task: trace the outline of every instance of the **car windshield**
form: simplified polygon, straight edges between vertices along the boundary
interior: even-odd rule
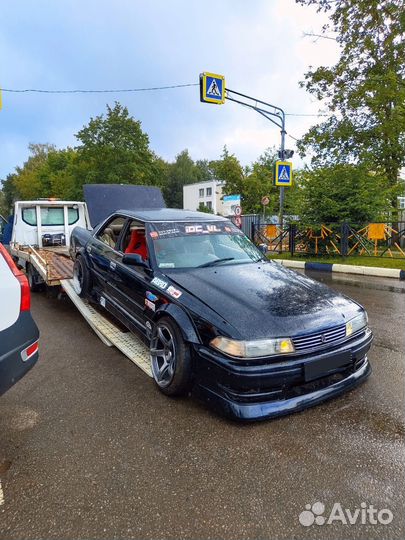
[[[155,256],[158,267],[164,269],[192,268],[256,262],[263,259],[263,255],[237,227],[229,221],[214,221],[210,222],[165,222],[149,225],[149,236],[152,241]]]

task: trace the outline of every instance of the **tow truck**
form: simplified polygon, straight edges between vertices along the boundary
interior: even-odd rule
[[[40,290],[45,286],[56,291],[60,288],[61,280],[72,278],[73,264],[69,256],[70,235],[74,227],[78,225],[85,228],[91,229],[86,203],[77,201],[63,201],[53,198],[28,201],[16,201],[14,207],[14,216],[12,233],[9,250],[18,266],[26,272],[31,291],[35,292]]]
[[[73,288],[73,262],[69,256],[70,238],[72,230],[77,226],[91,229],[111,212],[111,208],[122,209],[145,207],[150,208],[160,208],[165,206],[161,191],[155,187],[126,185],[95,185],[84,185],[85,202],[77,201],[64,201],[53,198],[28,201],[17,201],[14,206],[14,214],[13,227],[9,251],[17,265],[26,272],[31,291],[36,292],[46,287],[51,296],[67,295],[96,334],[109,347],[114,346],[118,349],[150,377],[152,377],[149,350],[143,341],[125,329],[116,321],[111,319],[103,309],[78,296]]]

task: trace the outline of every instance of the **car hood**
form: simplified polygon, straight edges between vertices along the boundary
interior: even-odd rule
[[[343,324],[358,313],[362,308],[355,302],[341,295],[324,285],[298,273],[285,268],[277,263],[263,263],[220,266],[207,268],[199,268],[170,273],[170,279],[214,311],[236,330],[234,339],[257,339],[269,337],[293,336],[313,332]]]

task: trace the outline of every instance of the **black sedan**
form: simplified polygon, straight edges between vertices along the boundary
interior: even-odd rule
[[[342,393],[366,379],[371,371],[367,356],[372,339],[365,310],[358,304],[323,285],[267,259],[232,222],[224,218],[202,213],[168,209],[115,212],[92,231],[76,228],[71,237],[71,255],[74,260],[74,285],[77,293],[99,303],[131,331],[141,335],[149,346],[154,380],[161,391],[170,396],[185,394],[192,390],[216,408],[230,416],[246,420],[264,419],[300,410]]]

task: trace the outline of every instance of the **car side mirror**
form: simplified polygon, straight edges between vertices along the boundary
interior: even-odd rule
[[[145,269],[150,270],[150,267],[148,263],[142,259],[142,257],[138,254],[124,254],[122,260],[123,264],[145,268]]]

